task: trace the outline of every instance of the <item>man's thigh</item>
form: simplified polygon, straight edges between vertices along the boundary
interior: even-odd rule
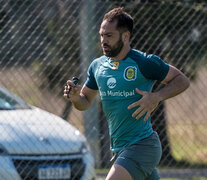
[[[146,173],[146,171],[141,166],[137,166],[137,162],[136,164],[133,160],[125,158],[126,159],[119,158],[112,167],[109,174],[111,174],[115,177],[120,177],[112,180],[118,179],[116,180],[123,178],[123,180],[127,180],[129,179],[128,177],[131,177],[131,180],[159,180],[160,178],[157,170],[155,167],[151,172],[151,174]],[[116,168],[119,167],[121,168]],[[127,176],[126,175],[127,173]]]
[[[118,155],[114,163],[119,165],[126,169],[129,173],[132,176],[133,180],[144,180],[151,177],[151,179],[155,180],[159,179],[158,173],[157,172],[155,168],[158,164],[161,156],[161,145],[158,138],[156,134],[153,134],[153,135],[126,148],[118,154]]]
[[[129,172],[123,167],[117,164],[114,164],[110,170],[106,178],[106,180],[133,180],[133,179]],[[146,178],[145,177],[144,172],[143,174],[142,170],[137,170],[136,175],[137,173],[137,179],[142,180],[160,180],[160,178],[156,168],[154,168],[153,173],[152,171],[151,175]]]
[[[106,180],[132,180],[132,178],[128,171],[123,167],[117,164],[114,164],[111,168],[106,178]]]

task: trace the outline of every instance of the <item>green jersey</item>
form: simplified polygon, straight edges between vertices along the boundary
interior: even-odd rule
[[[127,108],[129,105],[139,100],[142,96],[136,93],[136,88],[145,91],[151,92],[153,85],[156,80],[161,81],[165,78],[169,70],[169,65],[165,63],[162,59],[155,55],[148,55],[145,53],[132,49],[123,60],[115,61],[110,59],[109,57],[103,56],[94,60],[89,67],[87,79],[85,85],[89,88],[96,90],[99,90],[103,108],[105,114],[108,122],[111,141],[111,148],[113,152],[117,152],[121,150],[125,147],[134,143],[149,136],[153,133],[150,116],[147,121],[144,121],[144,115],[138,120],[134,117],[132,117],[132,113],[137,109],[137,107],[129,110]]]

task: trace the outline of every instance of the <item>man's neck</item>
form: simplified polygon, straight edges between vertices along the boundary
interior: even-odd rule
[[[110,59],[115,60],[122,60],[126,57],[129,52],[131,48],[130,46],[126,46],[128,47],[124,47],[121,51],[116,57],[113,57]]]

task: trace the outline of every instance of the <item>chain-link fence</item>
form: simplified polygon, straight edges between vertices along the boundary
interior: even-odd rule
[[[152,115],[153,128],[158,132],[162,143],[163,155],[160,164],[161,168],[169,167],[183,169],[190,169],[194,168],[193,175],[205,176],[204,170],[200,175],[195,169],[207,168],[207,133],[206,128],[207,106],[206,85],[207,71],[206,67],[207,59],[207,3],[188,1],[180,1],[106,0],[50,0],[46,1],[36,0],[0,0],[0,84],[13,92],[30,104],[57,115],[68,121],[67,123],[38,109],[29,110],[19,100],[7,93],[5,89],[0,90],[0,117],[0,175],[2,180],[27,179],[82,179],[90,179],[94,178],[93,165],[93,159],[85,146],[84,140],[72,126],[74,126],[84,134],[90,146],[95,162],[95,168],[110,168],[109,160],[111,156],[109,138],[106,121],[102,111],[100,101],[98,97],[90,109],[84,112],[80,112],[73,108],[63,97],[63,91],[66,80],[78,75],[81,86],[86,78],[86,73],[88,66],[92,60],[101,55],[100,41],[98,31],[104,14],[114,7],[122,6],[134,17],[135,25],[131,41],[132,47],[148,53],[156,54],[169,63],[183,71],[191,80],[191,87],[182,94],[159,105]],[[159,84],[155,84],[154,91],[160,88]],[[18,103],[22,105],[24,110],[19,109]],[[19,110],[14,111],[15,107]]]

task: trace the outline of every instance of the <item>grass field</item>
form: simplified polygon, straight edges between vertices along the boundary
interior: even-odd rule
[[[198,177],[194,176],[196,177],[184,178],[161,178],[161,180],[207,180],[207,177]],[[96,180],[103,180],[106,178],[104,178],[109,170],[110,169],[98,169],[96,170],[97,176]],[[101,176],[98,175],[101,174]],[[104,173],[105,176],[103,176]]]
[[[180,179],[176,178],[161,178],[161,180],[207,180],[207,178],[191,177],[193,178],[184,178]],[[104,178],[98,178],[95,180],[104,180]]]
[[[196,163],[203,164],[207,164],[207,145],[206,136],[207,138],[206,132],[207,134],[205,127],[207,126],[192,124],[182,124],[171,126],[167,129],[169,129],[169,137],[171,145],[172,153],[176,160],[184,160],[192,164]]]
[[[201,177],[194,177],[190,178],[161,178],[161,180],[207,180],[207,178]],[[97,177],[96,180],[103,180],[106,178]]]

